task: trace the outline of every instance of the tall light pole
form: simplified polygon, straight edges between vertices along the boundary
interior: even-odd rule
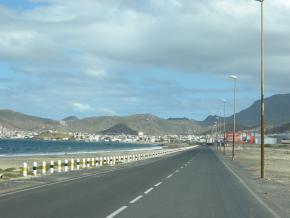
[[[260,129],[261,133],[261,173],[260,177],[263,178],[264,178],[264,23],[263,19],[264,15],[263,4],[264,0],[255,0],[261,3],[261,131]]]
[[[220,148],[220,135],[221,125],[220,114],[218,114],[216,120],[217,118],[217,145],[219,151]]]
[[[223,104],[224,108],[223,106],[224,112],[224,116],[223,114],[224,118],[223,123],[224,121],[223,126],[224,142],[223,140],[224,146],[224,150],[223,151],[225,155],[226,138],[226,101],[227,103],[226,99],[222,99]]]
[[[232,160],[234,160],[235,156],[235,141],[236,125],[236,82],[238,78],[238,77],[234,75],[230,75],[230,79],[233,79],[234,81],[234,112],[233,127],[233,136],[232,151]]]

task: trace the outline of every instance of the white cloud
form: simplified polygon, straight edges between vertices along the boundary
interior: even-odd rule
[[[48,62],[55,65],[62,63],[76,67],[85,74],[103,78],[108,76],[106,69],[111,73],[123,70],[123,66],[138,68],[160,68],[193,73],[203,73],[222,74],[226,72],[239,71],[254,78],[258,77],[257,71],[259,60],[259,6],[258,2],[240,0],[236,1],[228,0],[185,1],[173,0],[150,0],[141,2],[129,0],[87,1],[71,0],[73,1],[56,0],[52,1],[40,1],[48,3],[37,7],[20,11],[4,8],[6,12],[0,19],[4,20],[14,14],[16,18],[2,24],[0,36],[0,56],[5,59]],[[285,0],[265,1],[266,56],[269,63],[278,59],[287,59],[290,46],[288,38],[290,37],[289,24],[290,15],[289,1]],[[275,74],[290,67],[287,63],[275,70]],[[269,81],[273,85],[279,81]],[[90,62],[83,60],[85,55]]]
[[[71,105],[75,108],[74,109],[80,112],[84,112],[91,111],[92,109],[92,108],[89,104],[85,104],[77,102],[75,102]]]
[[[108,77],[108,73],[106,71],[99,69],[101,70],[95,69],[90,68],[86,70],[85,69],[85,73],[89,76],[94,77],[101,79],[109,78]]]
[[[176,72],[173,76],[168,72],[168,77],[180,77],[181,73],[186,73],[198,75],[202,74],[210,77],[218,77],[235,72],[239,72],[240,82],[254,87],[258,85],[260,68],[259,23],[260,10],[258,2],[241,0],[203,0],[199,1],[185,0],[106,0],[102,1],[88,0],[33,0],[30,2],[44,3],[31,8],[21,10],[0,6],[0,58],[7,61],[15,71],[25,73],[29,76],[38,78],[42,88],[56,94],[57,92],[66,97],[69,105],[77,99],[82,99],[81,102],[90,102],[91,105],[75,102],[73,108],[79,111],[98,111],[90,99],[103,100],[108,99],[112,102],[117,102],[115,98],[128,104],[132,105],[144,97],[150,103],[147,90],[142,90],[135,81],[138,74],[149,74],[153,75],[155,71]],[[265,36],[266,80],[267,86],[274,92],[290,92],[290,88],[285,78],[289,74],[290,64],[289,60],[290,42],[290,6],[289,0],[273,0],[265,2]],[[116,113],[105,107],[98,112]],[[75,89],[79,91],[73,94],[79,96],[73,100],[70,96]],[[154,92],[150,92],[152,96],[157,98]],[[210,83],[205,89],[212,87]],[[147,85],[152,88],[152,83]],[[158,93],[160,85],[156,89]]]

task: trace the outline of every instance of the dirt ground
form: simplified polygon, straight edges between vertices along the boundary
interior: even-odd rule
[[[289,187],[290,191],[290,146],[285,146],[281,147],[278,145],[274,145],[270,147],[265,147],[265,178],[282,184]],[[236,160],[246,167],[251,171],[258,177],[260,176],[260,149],[259,145],[239,145],[236,149]]]

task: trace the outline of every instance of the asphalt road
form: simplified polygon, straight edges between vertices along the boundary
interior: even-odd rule
[[[95,217],[106,218],[118,217],[129,218],[163,218],[190,218],[194,217],[201,218],[213,217],[218,218],[268,218],[277,216],[256,194],[249,191],[241,181],[222,163],[214,152],[209,147],[202,147],[180,153],[176,155],[140,165],[126,168],[103,174],[31,190],[0,197],[0,218],[47,218],[75,218]]]

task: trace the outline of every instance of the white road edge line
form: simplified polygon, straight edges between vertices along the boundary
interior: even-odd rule
[[[139,196],[129,202],[132,204],[136,202],[143,197],[143,195],[139,195]]]
[[[170,174],[170,175],[166,177],[169,178],[173,176],[173,174]]]
[[[154,188],[152,187],[150,188],[143,193],[146,194],[147,194],[151,192]]]
[[[219,157],[218,157],[220,160],[224,165],[238,180],[248,191],[256,200],[270,212],[273,216],[273,217],[278,218],[280,218],[280,216],[264,202],[250,187],[246,184],[244,180],[233,171],[228,164],[226,164],[224,160],[223,160]]]
[[[157,187],[163,183],[161,182],[158,183],[153,186]]]
[[[112,218],[119,214],[120,213],[128,207],[129,206],[122,206],[122,207],[115,211],[113,213],[106,217],[107,218]]]

